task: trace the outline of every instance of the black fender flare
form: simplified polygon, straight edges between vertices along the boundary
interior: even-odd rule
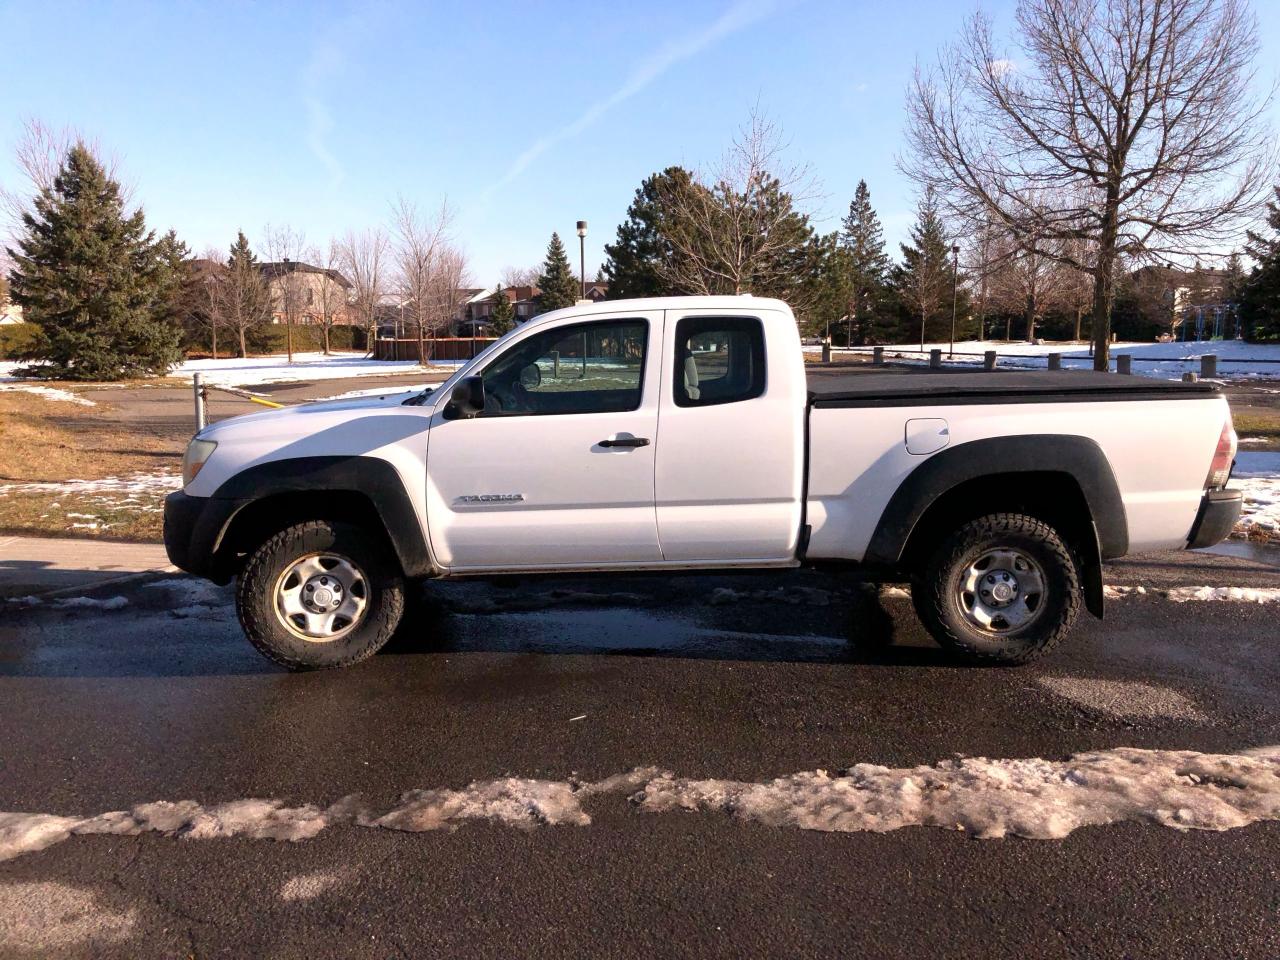
[[[1024,473],[1063,473],[1074,479],[1083,494],[1094,533],[1095,549],[1084,543],[1086,602],[1090,611],[1101,617],[1102,597],[1101,561],[1125,555],[1128,549],[1128,526],[1123,500],[1112,468],[1100,446],[1090,438],[1071,435],[1034,434],[973,440],[946,449],[925,460],[904,479],[885,507],[872,536],[864,560],[870,565],[899,567],[910,536],[929,507],[942,495],[963,483],[991,476]]]
[[[213,501],[232,501],[236,506],[226,514],[212,546],[215,553],[237,514],[251,504],[271,496],[290,493],[341,492],[362,495],[371,502],[399,559],[405,575],[411,577],[431,576],[436,570],[418,514],[398,472],[390,462],[376,457],[352,455],[298,457],[265,462],[241,471],[224,481],[211,496]]]

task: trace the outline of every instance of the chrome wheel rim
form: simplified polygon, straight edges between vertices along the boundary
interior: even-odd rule
[[[341,638],[359,625],[367,609],[369,592],[367,580],[362,570],[348,558],[334,553],[318,553],[304,556],[286,567],[277,580],[274,593],[276,614],[280,623],[295,636],[310,642],[327,642]]]
[[[1003,547],[986,551],[961,572],[957,594],[960,609],[971,624],[984,632],[998,635],[1011,633],[1027,626],[1036,620],[1044,610],[1046,597],[1045,577],[1042,568],[1031,556],[1018,549]]]

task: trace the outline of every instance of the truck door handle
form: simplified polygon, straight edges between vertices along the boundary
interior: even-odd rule
[[[646,446],[650,444],[650,439],[646,438],[631,437],[611,439],[600,440],[598,445],[605,448],[613,448],[617,447],[632,448]]]

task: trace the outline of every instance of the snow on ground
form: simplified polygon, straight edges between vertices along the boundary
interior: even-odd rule
[[[56,482],[23,482],[0,485],[0,493],[17,492],[27,493],[42,492],[66,494],[128,494],[167,493],[180,488],[182,484],[180,474],[165,472],[139,473],[123,477],[109,477],[96,480],[75,480]]]
[[[587,827],[592,821],[582,802],[603,794],[628,794],[637,810],[653,814],[680,811],[713,813],[770,826],[841,832],[884,832],[914,825],[962,830],[981,838],[1015,837],[1060,839],[1080,827],[1143,820],[1178,829],[1228,830],[1259,821],[1280,820],[1280,745],[1230,754],[1120,748],[1076,754],[1066,760],[961,758],[906,769],[861,763],[834,774],[820,768],[764,782],[683,778],[655,768],[641,768],[594,782],[532,780],[512,777],[472,783],[462,789],[440,788],[410,791],[386,812],[371,811],[356,794],[325,807],[309,804],[294,807],[273,799],[243,799],[207,806],[191,800],[151,802],[86,818],[15,812],[0,813],[0,861],[41,850],[77,835],[133,836],[149,832],[190,840],[233,837],[305,841],[338,824],[416,832],[447,828],[468,820],[489,820],[525,828],[562,825]]]
[[[1261,588],[1226,586],[1175,587],[1162,592],[1167,599],[1173,602],[1204,601],[1228,601],[1265,604],[1280,603],[1280,588]]]
[[[1243,490],[1244,500],[1241,519],[1235,530],[1247,537],[1257,534],[1272,536],[1280,533],[1280,452],[1238,452],[1230,486]]]
[[[1111,355],[1128,354],[1134,358],[1132,369],[1134,374],[1156,378],[1179,379],[1184,372],[1200,373],[1200,356],[1212,354],[1219,358],[1219,376],[1228,379],[1245,378],[1280,379],[1280,344],[1251,344],[1236,339],[1210,342],[1118,343],[1111,345]],[[956,354],[972,354],[947,361],[948,343],[927,343],[921,352],[918,344],[884,345],[886,357],[927,362],[929,349],[942,349],[945,362],[974,365],[983,363],[983,353],[992,349],[998,353],[1000,367],[1044,368],[1049,353],[1061,353],[1065,369],[1089,369],[1091,362],[1088,346],[1068,343],[1047,343],[1040,345],[1018,342],[964,341],[955,343]],[[820,352],[821,348],[807,347],[807,353]],[[871,348],[859,348],[854,352],[869,353]],[[833,352],[838,357],[843,351],[838,347]]]
[[[91,407],[96,406],[95,402],[67,390],[0,378],[0,392],[22,392],[36,395],[47,400],[73,403],[78,405]]]
[[[415,361],[381,361],[372,359],[362,353],[335,354],[327,356],[321,353],[295,353],[292,365],[284,354],[264,357],[188,360],[172,368],[170,375],[190,380],[195,372],[202,373],[202,382],[212,385],[242,387],[263,384],[398,374],[421,374],[424,368]]]

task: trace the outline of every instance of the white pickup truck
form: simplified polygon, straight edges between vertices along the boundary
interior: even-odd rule
[[[794,317],[784,302],[747,297],[692,297],[585,304],[536,317],[495,342],[434,391],[310,404],[217,422],[192,439],[184,463],[184,488],[165,503],[165,542],[173,564],[221,583],[238,577],[237,608],[246,635],[263,654],[291,668],[342,667],[375,653],[397,629],[414,578],[597,571],[694,571],[834,565],[881,582],[909,582],[916,611],[936,640],[961,656],[986,662],[1021,663],[1048,651],[1067,633],[1081,605],[1102,616],[1102,561],[1135,552],[1207,546],[1227,537],[1240,511],[1240,493],[1226,489],[1237,445],[1229,410],[1217,387],[1086,372],[923,372],[806,368]]]

